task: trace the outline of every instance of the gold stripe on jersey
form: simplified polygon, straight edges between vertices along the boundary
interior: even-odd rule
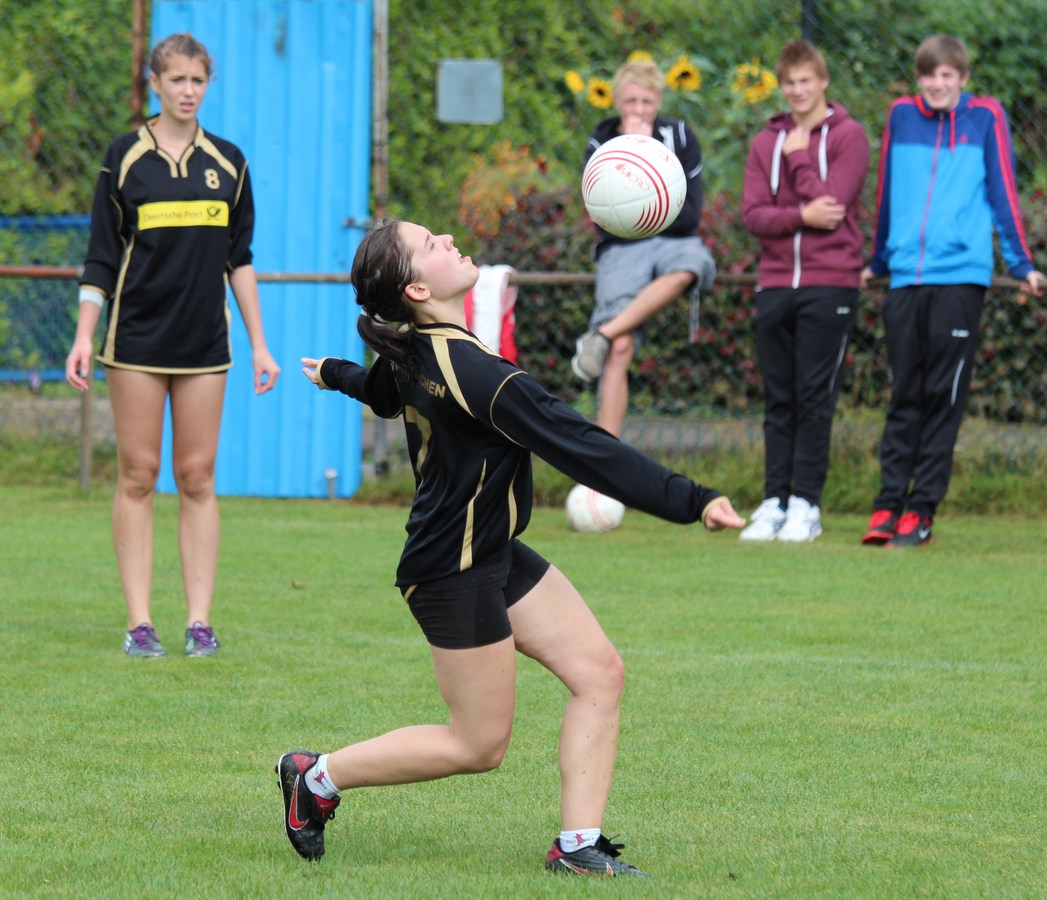
[[[514,489],[519,471],[519,466],[517,471],[509,485],[507,500],[508,504],[508,532],[507,539],[511,539],[515,531],[518,518],[518,509]]]
[[[501,356],[488,347],[474,335],[468,332],[464,332],[459,328],[444,326],[437,326],[433,328],[426,328],[424,332],[434,340],[438,338],[444,341],[455,340],[461,341],[472,344],[489,355],[494,356]]]
[[[162,367],[123,363],[105,359],[100,353],[96,358],[108,367],[128,371],[133,371],[153,374],[174,375],[195,375],[224,373],[232,367],[233,363],[231,362],[204,368],[188,368]]]
[[[451,362],[447,338],[442,335],[432,334],[432,344],[437,364],[451,392],[459,406],[468,414],[473,415],[459,384]]]
[[[239,177],[239,173],[236,168],[218,149],[204,134],[201,128],[196,143],[199,147],[216,161],[218,165],[222,168],[236,181]]]
[[[484,460],[476,488],[469,500],[466,509],[466,517],[460,561],[460,571],[464,571],[472,567],[473,563],[472,547],[475,524],[475,512],[476,500],[483,488],[485,481],[487,461]]]
[[[116,224],[118,233],[123,233],[123,210],[120,204],[116,198],[111,195],[109,197],[109,202],[115,207],[116,213]]]
[[[230,359],[229,366],[232,366],[233,347],[232,340],[232,313],[227,299],[223,302],[224,310],[224,315],[226,323],[226,337],[229,359]],[[225,297],[228,298],[230,291],[229,281],[227,275],[223,275],[223,280],[225,287]]]
[[[233,202],[234,209],[238,205],[244,184],[244,176],[247,170],[247,165],[245,161],[243,172],[241,172]]]
[[[191,144],[177,161],[177,171],[172,173],[172,177],[177,177],[188,178],[188,163],[196,147],[195,143]]]
[[[430,337],[437,364],[446,381],[447,385],[455,399],[464,411],[475,418],[475,414],[469,407],[458,381],[450,359],[449,340],[459,340],[471,343],[490,355],[499,356],[473,335],[451,328],[445,328],[426,332]],[[433,384],[425,387],[430,393],[434,393]]]
[[[493,394],[489,410],[489,418],[493,426],[510,442],[519,446],[524,446],[504,432],[494,421],[494,408],[498,398],[502,390],[509,381],[513,378],[525,373],[521,370],[512,373],[507,377],[503,381],[498,387]]]
[[[123,254],[112,301],[112,307],[107,330],[101,353],[102,361],[108,364],[115,360],[115,336],[120,317],[123,285],[134,248],[135,236],[132,232]]]
[[[141,204],[138,209],[138,227],[140,231],[164,227],[187,227],[208,226],[227,227],[229,223],[229,209],[227,201],[197,200],[189,201],[166,201]]]
[[[414,464],[418,477],[422,478],[422,467],[428,454],[432,433],[432,428],[428,419],[414,407],[409,405],[404,408],[404,418],[406,423],[412,424],[419,430],[421,437],[420,448]]]
[[[154,147],[153,143],[144,139],[143,134],[145,126],[139,130],[139,138],[122,158],[117,183],[118,190],[123,188],[126,177],[132,166]],[[177,175],[173,164],[171,164],[172,176]]]

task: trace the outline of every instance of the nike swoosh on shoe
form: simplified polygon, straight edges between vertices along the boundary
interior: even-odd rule
[[[297,809],[298,803],[298,792],[300,781],[300,776],[297,776],[295,782],[289,806],[288,821],[289,827],[296,831],[300,830],[308,825],[308,820],[303,820],[299,818]]]

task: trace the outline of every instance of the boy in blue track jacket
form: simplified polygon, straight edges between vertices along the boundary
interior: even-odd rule
[[[915,55],[917,95],[898,99],[891,107],[883,136],[877,193],[877,221],[872,260],[861,274],[863,288],[872,277],[891,276],[883,310],[892,392],[881,443],[881,487],[863,543],[898,547],[928,544],[936,508],[945,495],[951,474],[953,451],[966,404],[979,333],[979,320],[994,267],[994,230],[1011,276],[1023,280],[1023,289],[1039,297],[1047,280],[1035,267],[1027,247],[1015,180],[1013,151],[1006,113],[996,99],[963,92],[971,71],[965,43],[953,36],[935,35],[922,42]]]

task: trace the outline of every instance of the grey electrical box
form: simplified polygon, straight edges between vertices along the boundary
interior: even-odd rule
[[[440,62],[437,74],[437,117],[439,121],[451,123],[492,124],[499,122],[503,118],[502,67],[498,60],[465,60],[447,59]]]

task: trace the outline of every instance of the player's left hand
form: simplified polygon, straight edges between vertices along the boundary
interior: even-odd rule
[[[739,516],[728,499],[724,497],[714,503],[708,511],[703,522],[708,531],[718,531],[727,528],[741,528],[745,523],[745,519]]]

